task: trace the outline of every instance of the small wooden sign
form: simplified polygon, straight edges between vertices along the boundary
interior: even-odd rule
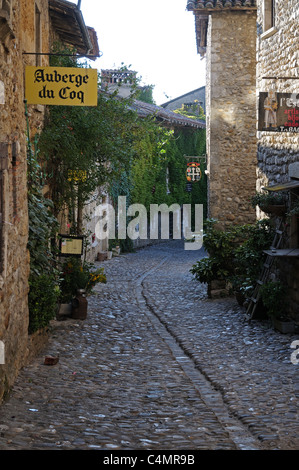
[[[81,257],[83,253],[83,246],[84,236],[80,236],[66,235],[59,234],[59,247],[60,255],[63,256],[76,256]]]

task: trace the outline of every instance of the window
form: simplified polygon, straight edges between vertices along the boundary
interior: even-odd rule
[[[2,280],[1,276],[5,270],[5,241],[6,237],[5,232],[5,202],[4,198],[5,190],[5,173],[7,173],[8,163],[8,144],[5,142],[0,142],[0,289],[1,287],[1,280]]]
[[[263,22],[263,31],[265,32],[274,27],[275,27],[275,1],[277,0],[264,0]]]
[[[12,11],[12,4],[11,0],[1,0],[0,3],[0,25],[1,23],[0,32],[0,40],[4,42],[7,36],[9,35],[13,38],[15,37],[14,36],[11,29]]]
[[[2,271],[3,260],[2,258],[3,248],[2,250],[3,244],[3,170],[2,172],[0,168],[0,274]]]
[[[35,6],[35,52],[37,53],[36,58],[36,66],[40,66],[41,64],[41,54],[40,56],[41,50],[41,14],[36,4]]]

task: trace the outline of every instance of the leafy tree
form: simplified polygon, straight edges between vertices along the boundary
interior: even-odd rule
[[[127,101],[116,99],[115,93],[111,96],[104,93],[98,93],[98,105],[94,107],[53,106],[49,108],[45,125],[40,137],[40,147],[50,192],[50,196],[54,204],[54,212],[56,216],[63,210],[67,209],[74,231],[80,233],[82,229],[82,214],[84,205],[88,204],[91,197],[97,197],[99,189],[110,179],[121,175],[122,169],[126,167],[132,152],[132,134],[136,121],[136,114],[127,107]],[[69,66],[74,67],[83,66],[72,57],[66,56],[53,56],[52,65]]]
[[[33,145],[30,139],[28,114],[26,105],[27,131],[27,157],[28,179],[28,207],[29,229],[28,246],[30,257],[29,292],[28,296],[29,316],[29,334],[39,329],[46,326],[56,313],[58,295],[57,282],[57,273],[55,267],[55,260],[53,252],[51,248],[51,239],[57,231],[58,225],[57,221],[52,212],[52,202],[44,196],[43,191],[44,182],[43,175],[38,159],[38,143],[36,137]]]
[[[153,90],[154,86],[152,85],[147,86],[143,87],[139,90],[137,90],[136,95],[136,97],[137,99],[146,103],[155,104],[155,102],[153,96]]]

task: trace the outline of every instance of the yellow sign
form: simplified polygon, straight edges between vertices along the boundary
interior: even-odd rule
[[[25,97],[29,105],[30,104],[55,105],[74,106],[97,106],[97,69],[79,68],[53,67],[41,67],[27,66],[25,70]]]

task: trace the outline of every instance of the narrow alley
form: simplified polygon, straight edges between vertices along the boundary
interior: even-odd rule
[[[281,335],[262,322],[244,323],[243,312],[234,299],[208,300],[205,286],[196,282],[188,270],[204,254],[200,251],[185,251],[181,241],[171,241],[117,257],[99,264],[104,266],[108,284],[98,284],[94,295],[89,298],[88,318],[83,321],[71,319],[53,322],[49,343],[37,358],[21,372],[8,399],[0,408],[0,450],[107,450],[111,451],[140,450],[281,450],[297,449],[299,444],[298,397],[299,392],[298,365],[291,362],[291,344],[299,335]],[[45,355],[59,356],[58,364],[51,366],[44,366]]]

